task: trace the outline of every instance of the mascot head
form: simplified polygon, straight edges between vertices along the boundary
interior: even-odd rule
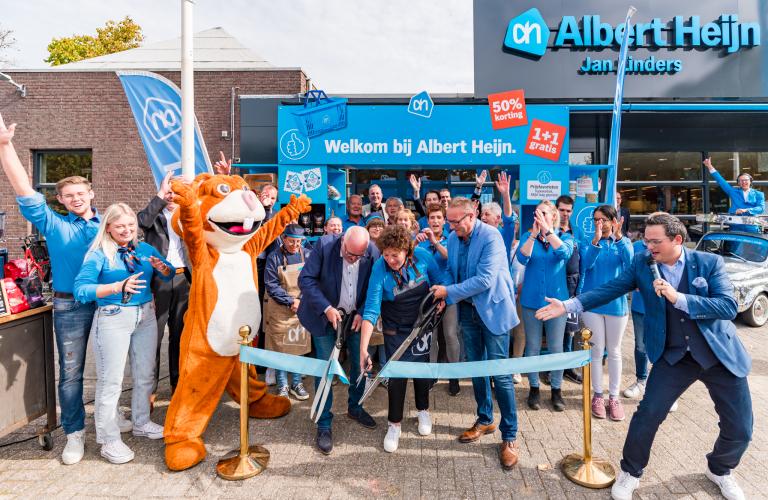
[[[254,234],[260,226],[265,217],[265,210],[255,194],[244,180],[238,176],[216,175],[205,173],[197,176],[191,188],[196,194],[202,220],[206,243],[222,252],[239,251],[242,247]],[[173,228],[180,234],[182,230],[179,218],[179,209],[173,216]]]

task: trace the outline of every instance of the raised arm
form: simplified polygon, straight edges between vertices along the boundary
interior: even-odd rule
[[[17,196],[30,196],[36,193],[31,184],[26,170],[20,160],[11,141],[14,136],[16,125],[17,124],[13,123],[7,128],[1,116],[0,117],[0,162],[4,172]]]
[[[182,229],[183,238],[188,254],[191,263],[193,267],[199,266],[206,257],[207,251],[204,233],[204,229],[197,197],[197,183],[189,185],[184,183],[179,180],[172,180],[171,185],[174,195],[174,202],[179,205],[178,214]]]
[[[173,170],[166,175],[161,184],[156,196],[152,199],[144,209],[137,213],[137,219],[139,227],[145,231],[151,229],[156,218],[167,205],[166,196],[171,190],[170,182],[173,174]]]
[[[258,255],[263,251],[281,234],[284,229],[293,219],[297,219],[300,214],[310,211],[312,202],[310,198],[303,194],[298,199],[292,194],[289,204],[276,213],[269,221],[265,223],[245,245],[244,250],[252,255]]]

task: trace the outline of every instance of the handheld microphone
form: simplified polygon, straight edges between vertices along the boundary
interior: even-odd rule
[[[649,267],[653,277],[654,281],[662,278],[659,269],[658,265],[651,255],[649,255],[647,261]],[[657,296],[660,296],[660,292],[657,292]]]

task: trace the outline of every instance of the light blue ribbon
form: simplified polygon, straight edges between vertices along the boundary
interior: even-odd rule
[[[390,361],[379,374],[380,377],[389,378],[455,379],[507,375],[515,373],[528,373],[561,370],[585,366],[591,362],[591,350],[580,350],[574,352],[550,354],[549,355],[458,363],[430,363]]]
[[[247,346],[241,346],[240,351],[240,361],[250,364],[257,365],[284,371],[309,375],[320,378],[324,377],[326,374],[338,376],[341,381],[345,384],[349,384],[348,379],[343,369],[337,360],[333,360],[330,364],[327,360],[323,360],[271,351]]]

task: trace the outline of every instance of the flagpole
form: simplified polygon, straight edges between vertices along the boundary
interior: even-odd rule
[[[194,148],[195,127],[194,116],[194,80],[193,57],[193,14],[194,0],[181,0],[182,14],[181,71],[182,132],[182,149],[181,153],[182,175],[189,180],[193,180],[195,171],[194,158],[195,153]]]
[[[623,89],[627,57],[629,34],[631,27],[631,17],[635,14],[636,10],[635,6],[630,6],[628,10],[624,25],[624,31],[618,60],[617,77],[613,108],[611,129],[608,156],[608,164],[612,167],[609,171],[608,175],[607,198],[606,203],[615,205],[618,171],[618,160],[621,126],[621,116],[623,96]]]

